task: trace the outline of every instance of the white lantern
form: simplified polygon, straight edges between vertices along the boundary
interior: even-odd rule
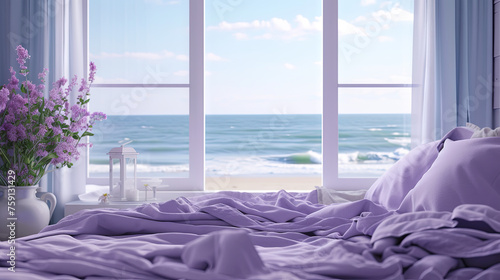
[[[138,154],[134,148],[130,147],[125,147],[125,145],[133,141],[129,141],[124,143],[120,147],[116,147],[110,150],[109,154],[109,180],[110,194],[112,194],[111,200],[126,201],[126,200],[133,201],[138,200],[138,192],[136,188],[137,184],[137,156]],[[115,158],[119,160],[119,172],[120,176],[118,184],[119,188],[119,194],[114,194],[113,188],[115,184],[114,179],[113,166]],[[127,178],[127,165],[131,165],[129,164],[133,164],[133,178]]]

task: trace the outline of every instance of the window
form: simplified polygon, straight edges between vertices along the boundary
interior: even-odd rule
[[[111,118],[95,129],[88,170],[88,183],[107,183],[107,151],[125,137],[134,140],[132,146],[139,151],[139,176],[161,178],[175,190],[231,189],[242,176],[253,187],[286,188],[289,184],[283,178],[309,177],[317,181],[297,184],[302,189],[316,185],[345,189],[366,187],[409,150],[411,91],[412,1],[340,0],[336,1],[318,0],[235,1],[215,0],[156,0],[94,1],[90,2],[90,57],[98,66],[98,76],[93,91],[91,109],[105,111]],[[269,181],[262,186],[262,177]]]
[[[229,9],[221,10],[223,1],[217,0],[206,0],[206,18],[205,39],[206,49],[206,88],[205,95],[206,117],[206,188],[219,190],[226,189],[277,189],[281,188],[307,190],[321,183],[321,0],[272,0],[233,1]]]
[[[102,111],[108,114],[108,120],[94,126],[93,148],[89,149],[88,182],[106,184],[108,175],[108,157],[106,153],[113,147],[119,146],[122,140],[132,140],[131,146],[138,151],[138,177],[162,177],[165,184],[175,185],[175,189],[203,189],[204,163],[203,147],[204,143],[203,78],[203,2],[186,0],[172,1],[163,1],[112,0],[108,1],[90,1],[89,47],[90,57],[98,67],[92,98],[92,110]]]
[[[345,189],[367,187],[396,161],[408,152],[410,147],[411,102],[411,63],[412,55],[413,1],[360,1],[338,0],[338,5],[332,1],[324,1],[324,90],[323,141],[332,145],[325,145],[323,178],[325,186]]]

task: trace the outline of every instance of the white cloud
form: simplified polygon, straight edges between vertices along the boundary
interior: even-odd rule
[[[233,36],[238,40],[247,40],[249,38],[248,34],[240,32],[236,32],[238,33],[234,33]]]
[[[376,3],[376,0],[362,0],[361,3],[362,6],[368,6]]]
[[[272,18],[271,21],[272,28],[277,30],[286,31],[290,31],[292,28],[289,22],[286,20],[278,18]]]
[[[392,21],[396,22],[407,21],[413,21],[413,13],[410,12],[400,7],[399,3],[398,3],[394,5],[394,6],[383,9],[377,11],[372,13],[373,18],[378,22],[386,24],[391,22]]]
[[[182,70],[174,72],[174,75],[177,76],[188,76],[189,74],[189,72],[184,70]]]
[[[340,19],[338,19],[338,31],[340,36],[345,35],[356,34],[362,32],[362,29],[344,20]]]
[[[205,55],[205,59],[211,61],[227,61],[227,59],[225,59],[213,53],[208,53]]]
[[[351,22],[341,19],[338,20],[339,35],[364,34],[371,36],[378,33],[381,29],[386,30],[390,29],[392,24],[396,22],[409,21],[413,21],[413,14],[410,12],[401,8],[399,3],[393,3],[385,2],[381,5],[381,9],[374,12],[368,17],[364,16],[358,16]],[[387,36],[381,36],[378,38],[380,42],[386,42],[394,39]]]
[[[238,40],[255,39],[301,39],[305,36],[312,33],[316,33],[322,30],[322,17],[318,16],[311,20],[301,15],[297,15],[292,23],[282,18],[272,18],[269,20],[257,20],[246,22],[230,22],[224,21],[215,26],[208,26],[206,30],[232,31],[247,30],[249,31],[247,33],[237,32],[232,35]],[[256,32],[260,31],[264,33],[248,35],[250,31]]]
[[[101,53],[97,55],[91,54],[91,58],[104,58],[102,59],[111,58],[129,58],[147,60],[155,60],[171,58],[175,56],[175,54],[169,51],[163,50],[164,51],[156,52],[133,52],[115,53],[101,52]]]
[[[292,64],[288,63],[286,63],[284,64],[285,68],[286,68],[290,70],[292,70],[296,69],[296,66]]]
[[[362,22],[366,22],[367,20],[368,19],[364,16],[359,16],[355,18],[353,22],[355,23]]]
[[[243,29],[253,28],[257,28],[261,27],[261,22],[256,20],[252,22],[237,22],[231,23],[224,21],[220,22],[217,26],[211,26],[207,27],[207,30],[227,30],[227,31]]]
[[[176,55],[176,59],[183,61],[188,61],[189,59],[190,58],[186,55]]]
[[[394,14],[393,20],[396,21],[413,21],[414,17],[414,14],[397,6],[398,7],[394,7],[391,9],[391,13]]]
[[[311,21],[307,18],[301,15],[297,15],[294,20],[297,24],[296,32],[297,31],[299,30],[304,31],[313,31],[311,32],[317,31],[321,31],[322,29],[322,17],[320,16],[314,18],[314,21]]]

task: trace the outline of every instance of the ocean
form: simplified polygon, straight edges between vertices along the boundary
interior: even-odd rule
[[[281,115],[207,115],[206,119],[205,162],[207,176],[318,176],[322,173],[321,115]],[[186,177],[189,171],[189,136],[188,132],[189,120],[186,115],[164,115],[162,116],[108,116],[107,120],[96,124],[93,131],[95,135],[89,139],[94,146],[90,149],[90,162],[89,171],[91,177],[108,177],[108,153],[111,148],[119,146],[119,140],[129,139],[134,141],[127,145],[138,151],[138,176],[161,177]],[[339,115],[339,176],[344,177],[378,177],[394,163],[410,151],[410,114],[354,114],[352,115]]]

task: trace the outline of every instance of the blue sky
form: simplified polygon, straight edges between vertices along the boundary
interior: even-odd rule
[[[205,46],[205,70],[206,78],[205,105],[207,114],[234,114],[321,113],[322,75],[322,13],[320,0],[207,0],[205,10],[206,17]],[[188,55],[188,0],[91,0],[90,5],[90,58],[98,64],[97,83],[187,83],[189,70]],[[339,83],[411,83],[412,1],[350,0],[339,0]],[[110,114],[184,114],[188,112],[188,89],[111,89],[94,88],[92,92],[93,110],[100,110]],[[410,89],[339,89],[339,113],[410,113]]]

